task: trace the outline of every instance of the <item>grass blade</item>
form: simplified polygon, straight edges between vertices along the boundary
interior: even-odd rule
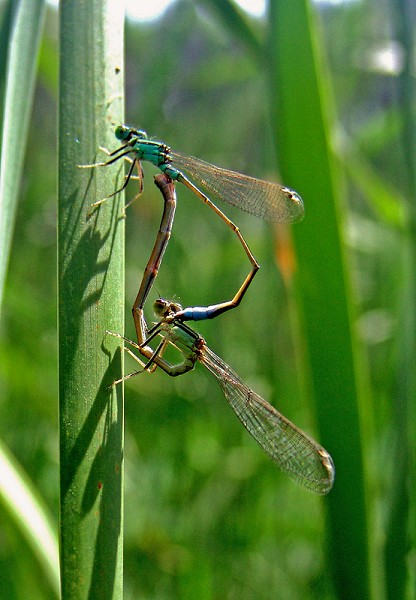
[[[413,308],[416,294],[416,235],[415,231],[416,217],[416,163],[414,153],[416,138],[416,120],[414,104],[415,93],[414,70],[415,66],[414,7],[408,2],[401,0],[390,0],[396,33],[396,38],[403,52],[403,66],[398,78],[398,101],[403,122],[399,140],[405,160],[401,176],[408,201],[407,205],[409,217],[406,234],[403,238],[405,251],[401,314],[397,388],[392,409],[392,429],[395,443],[392,454],[392,462],[394,466],[392,481],[389,491],[389,513],[387,518],[384,560],[387,594],[387,598],[414,597],[416,576],[414,560],[408,559],[415,550],[416,538],[416,506],[413,492],[415,484],[416,449],[416,415],[414,405],[416,390],[416,322]]]
[[[124,221],[121,217],[123,197],[119,195],[104,204],[88,219],[91,203],[106,196],[121,185],[113,179],[120,167],[89,171],[76,166],[95,161],[99,145],[110,146],[114,144],[114,123],[123,122],[123,9],[116,0],[84,2],[69,0],[60,4],[61,45],[60,74],[58,270],[59,294],[59,358],[61,493],[61,566],[62,596],[67,600],[85,598],[122,598],[122,562],[123,524],[122,499],[123,389],[110,387],[113,381],[121,376],[122,358],[115,338],[106,338],[105,329],[123,332],[124,302]]]
[[[27,476],[4,445],[0,442],[0,501],[5,507],[10,516],[22,532],[28,543],[32,548],[57,598],[59,598],[60,587],[58,542],[56,533],[53,528],[45,506],[28,480]]]
[[[1,306],[15,219],[21,175],[25,151],[29,120],[33,98],[38,51],[44,11],[44,0],[20,0],[5,16],[2,33],[8,35],[8,44],[2,43],[3,54],[1,63],[5,66],[3,117],[0,129],[2,133],[0,171],[0,308]]]
[[[319,439],[332,455],[337,471],[334,488],[327,500],[330,549],[328,560],[334,579],[338,598],[365,600],[370,594],[369,560],[361,429],[359,411],[362,391],[358,368],[359,358],[350,319],[352,305],[348,279],[348,267],[342,243],[342,222],[340,218],[340,191],[329,144],[329,130],[330,98],[323,84],[324,73],[319,60],[318,46],[307,0],[276,1],[270,3],[272,99],[277,98],[272,107],[282,179],[300,192],[305,202],[305,220],[293,230],[298,262],[296,281],[307,344],[307,357],[311,374],[310,385],[315,402]]]

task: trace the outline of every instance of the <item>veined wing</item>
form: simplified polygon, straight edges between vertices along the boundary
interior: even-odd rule
[[[199,359],[216,377],[230,405],[242,423],[268,456],[290,477],[299,484],[313,492],[321,495],[326,494],[331,490],[335,475],[335,468],[331,457],[327,451],[292,423],[261,397],[248,387],[234,371],[228,365],[205,345],[201,350]]]
[[[172,165],[190,176],[190,179],[204,187],[218,198],[257,217],[271,221],[283,223],[293,223],[302,219],[304,215],[303,201],[295,191],[275,183],[258,179],[216,166],[201,159],[170,150],[169,158]]]

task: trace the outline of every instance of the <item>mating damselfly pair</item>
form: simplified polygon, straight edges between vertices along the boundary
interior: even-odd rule
[[[121,190],[125,188],[132,177],[135,165],[141,174],[140,160],[149,161],[163,172],[154,179],[164,198],[164,210],[160,228],[133,307],[133,314],[138,342],[125,340],[148,360],[144,362],[128,348],[128,353],[144,366],[142,370],[122,378],[119,382],[146,370],[151,371],[158,366],[171,376],[181,375],[193,368],[196,362],[203,364],[216,378],[229,404],[242,423],[265,452],[286,473],[298,483],[318,494],[327,494],[332,487],[335,473],[334,465],[329,453],[245,384],[233,369],[209,349],[204,339],[184,322],[213,318],[239,304],[259,267],[238,228],[192,181],[196,181],[208,191],[224,201],[256,216],[279,222],[293,223],[303,218],[303,202],[295,192],[276,183],[264,181],[221,168],[196,158],[175,152],[163,143],[149,140],[145,133],[125,126],[118,126],[115,135],[124,145],[109,154],[109,161],[87,166],[106,166],[124,157],[131,157],[131,165]],[[174,181],[180,181],[212,209],[235,232],[251,263],[252,269],[232,300],[206,307],[189,307],[184,309],[178,304],[160,298],[153,304],[159,321],[148,330],[143,311],[144,303],[157,275],[171,233],[176,204]],[[179,351],[182,359],[172,365],[164,357],[165,351],[170,344]],[[161,340],[155,349],[148,344],[159,336]],[[97,209],[107,198],[94,203],[93,207]]]
[[[140,175],[140,192],[133,200],[142,193],[142,172],[140,161],[149,162],[157,167],[174,181],[182,183],[199,199],[212,209],[236,235],[248,258],[252,268],[232,300],[209,307],[208,311],[203,310],[195,313],[191,320],[198,320],[215,317],[223,312],[238,306],[260,266],[259,265],[239,229],[193,182],[195,181],[219,199],[248,213],[260,218],[282,223],[294,223],[302,219],[304,215],[303,201],[294,190],[275,183],[262,180],[219,167],[195,157],[174,151],[164,143],[149,139],[146,132],[123,125],[115,128],[115,137],[122,142],[122,146],[111,152],[103,149],[109,156],[108,161],[82,167],[86,168],[107,166],[123,158],[130,159],[131,164],[122,187],[106,197],[92,204],[92,208],[97,208],[105,201],[126,188],[137,165]],[[165,215],[166,222],[172,225],[176,203],[170,202],[169,210]],[[162,235],[158,240],[163,244]],[[164,248],[160,253],[163,257]]]

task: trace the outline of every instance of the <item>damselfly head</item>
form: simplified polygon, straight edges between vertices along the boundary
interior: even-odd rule
[[[115,131],[115,135],[117,139],[122,140],[127,140],[131,135],[131,128],[128,127],[123,125],[121,125],[116,127]]]
[[[178,303],[172,302],[162,298],[158,298],[154,303],[153,307],[155,314],[157,317],[165,319],[169,317],[173,317],[178,312],[182,310],[182,306]]]
[[[147,140],[148,136],[146,132],[141,130],[137,130],[126,125],[118,125],[115,130],[115,137],[121,141],[129,141],[133,138],[138,138],[142,140]]]

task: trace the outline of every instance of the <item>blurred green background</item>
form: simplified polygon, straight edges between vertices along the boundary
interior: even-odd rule
[[[364,444],[364,474],[351,472],[345,485],[365,489],[366,523],[359,514],[355,525],[368,545],[370,598],[415,597],[411,572],[414,508],[411,502],[411,449],[414,352],[413,295],[414,105],[409,100],[414,73],[406,60],[407,28],[415,16],[405,2],[356,1],[313,4],[314,32],[327,63],[321,84],[328,97],[331,148],[341,204],[337,205],[347,285],[352,291],[349,307],[359,374],[358,411],[361,429],[345,414],[345,429]],[[334,565],[331,547],[342,553],[342,521],[334,535],[334,510],[342,508],[343,495],[320,499],[297,487],[271,464],[234,417],[211,375],[198,364],[193,372],[173,380],[161,372],[142,375],[126,383],[125,498],[125,598],[326,599],[342,597],[342,576],[350,582],[368,575]],[[244,26],[219,8],[230,3],[176,1],[156,21],[126,21],[126,121],[176,149],[264,179],[279,179],[278,160],[286,152],[273,137],[269,78],[260,61],[256,40],[264,40],[268,21],[240,12]],[[58,428],[56,294],[56,222],[58,29],[56,9],[48,6],[42,40],[36,92],[0,327],[0,437],[24,468],[58,524]],[[326,438],[316,420],[304,330],[310,315],[298,312],[297,301],[303,286],[319,286],[319,281],[299,281],[288,228],[276,227],[227,207],[225,212],[239,225],[261,267],[240,308],[197,327],[211,348],[284,415],[328,445],[336,463],[342,459],[336,429]],[[209,304],[231,298],[250,268],[237,241],[220,220],[178,184],[178,205],[173,234],[147,308],[147,318],[152,319],[151,303],[159,294],[188,306]],[[134,337],[130,310],[159,225],[162,203],[152,181],[155,171],[144,164],[144,194],[128,210],[126,260],[126,336]],[[55,598],[46,580],[39,576],[39,565],[18,529],[0,503],[0,598]],[[299,265],[308,249],[301,239],[314,208],[299,180],[283,181],[305,197],[305,222],[295,226]],[[327,335],[337,336],[337,328],[328,332],[324,323],[314,323],[317,347]],[[329,412],[336,411],[346,393],[340,384]],[[310,146],[310,159],[320,162],[319,147]],[[304,131],[293,122],[289,131],[298,139]],[[323,272],[333,250],[320,257]],[[330,293],[320,289],[322,310]],[[314,233],[325,240],[327,233],[324,227]],[[342,375],[327,373],[335,385]],[[302,98],[308,112],[308,85]],[[333,416],[334,427],[344,415]],[[136,368],[126,360],[126,372]],[[325,356],[321,375],[326,378]]]

